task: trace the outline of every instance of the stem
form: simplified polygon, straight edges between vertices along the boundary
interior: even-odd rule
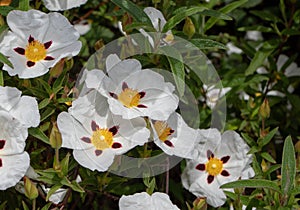
[[[36,210],[36,199],[35,199],[33,200],[32,201],[32,210]]]
[[[168,194],[169,188],[169,157],[167,157],[166,170],[166,194]]]
[[[59,154],[59,148],[55,148],[55,161],[57,165],[60,165]]]

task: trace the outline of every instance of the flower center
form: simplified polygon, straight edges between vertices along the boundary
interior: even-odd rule
[[[157,121],[154,123],[154,127],[160,140],[162,141],[166,141],[168,137],[169,136],[175,131],[171,129],[166,122],[162,121]]]
[[[91,142],[95,147],[98,150],[103,150],[109,148],[111,148],[113,143],[113,133],[107,129],[95,129],[97,130],[93,131],[93,134],[91,138]]]
[[[205,168],[208,174],[214,176],[215,176],[221,173],[223,169],[223,161],[217,158],[211,157],[205,165]]]
[[[125,107],[129,108],[136,107],[140,104],[139,103],[141,97],[138,91],[130,88],[126,88],[118,95],[118,99]]]
[[[44,45],[45,44],[43,44],[36,40],[34,40],[30,42],[29,43],[26,47],[25,52],[25,56],[29,61],[36,62],[42,60],[46,58],[47,51]]]

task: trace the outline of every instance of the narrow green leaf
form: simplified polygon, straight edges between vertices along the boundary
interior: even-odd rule
[[[50,103],[50,99],[48,98],[46,98],[42,100],[38,105],[38,109],[40,109],[44,108]]]
[[[0,86],[4,86],[4,83],[3,72],[4,71],[0,70]]]
[[[251,13],[265,21],[280,22],[282,23],[283,21],[278,17],[269,11],[265,10],[261,10],[261,11],[258,10],[254,10],[249,12]]]
[[[41,210],[47,210],[51,207],[52,203],[50,202],[46,204]]]
[[[164,33],[173,28],[179,23],[187,17],[203,11],[203,10],[207,8],[204,7],[197,6],[190,8],[189,8],[185,10],[179,10],[181,11],[168,20],[163,29],[162,32],[164,32]]]
[[[247,69],[246,68],[245,75],[247,76],[253,74],[257,69],[258,68],[262,65],[266,58],[272,53],[275,48],[275,47],[270,45],[269,43],[265,42],[263,46],[255,53],[255,55]]]
[[[278,164],[274,165],[270,166],[270,168],[264,173],[267,175],[269,175],[273,172],[281,168],[281,164]]]
[[[0,51],[0,62],[7,65],[11,68],[13,68],[13,66],[11,62],[10,62],[6,56],[4,56]]]
[[[268,144],[277,132],[278,131],[278,127],[276,127],[276,128],[270,131],[263,139],[258,141],[258,143],[260,147],[261,148]]]
[[[270,162],[275,164],[276,162],[272,156],[268,153],[267,152],[263,152],[262,154],[261,152],[261,157]]]
[[[84,190],[75,180],[71,182],[65,177],[61,180],[61,184],[65,185],[71,188],[73,189],[71,190],[75,190],[74,191],[82,193],[85,192]]]
[[[66,176],[68,174],[69,166],[69,161],[70,155],[68,152],[67,154],[63,160],[61,161],[62,173]]]
[[[30,210],[24,201],[22,199],[22,205],[24,210]]]
[[[63,185],[59,183],[60,184],[57,184],[51,187],[51,188],[47,194],[46,199],[47,202],[52,194],[53,195],[58,189],[60,189]]]
[[[272,28],[259,25],[254,25],[256,26],[249,26],[241,27],[236,30],[241,31],[251,31],[253,30],[262,32],[267,33],[276,33],[276,31]]]
[[[285,195],[289,195],[292,190],[293,190],[294,186],[296,171],[296,162],[294,146],[292,140],[290,136],[288,136],[285,140],[284,146],[283,149],[282,166],[281,171],[282,178],[281,181],[281,187],[284,194]]]
[[[0,6],[0,14],[4,16],[7,16],[9,12],[15,9],[14,7],[8,6]]]
[[[244,4],[249,0],[241,0],[239,1],[235,1],[227,5],[219,10],[219,12],[226,14],[227,14],[232,11]],[[204,32],[211,28],[219,19],[215,17],[211,17],[206,23],[204,28]]]
[[[151,21],[150,20],[146,14],[144,13],[142,9],[132,2],[127,0],[112,0],[112,2],[130,14],[136,21],[144,23],[149,23],[147,24],[152,25]]]
[[[19,0],[19,9],[24,11],[28,11],[30,7],[29,6],[29,0]]]
[[[204,11],[199,14],[207,16],[215,17],[219,19],[227,20],[231,20],[233,19],[229,16],[221,12],[214,10],[209,9],[205,9]]]
[[[206,49],[217,48],[226,50],[227,48],[226,46],[219,42],[209,39],[194,39],[190,40],[191,43],[196,46],[200,49]],[[187,45],[186,47],[188,47]]]
[[[40,121],[42,122],[54,113],[56,108],[54,107],[47,107],[45,111],[41,113],[41,117]]]
[[[225,184],[220,187],[223,188],[246,188],[244,187],[253,188],[265,188],[277,191],[278,192],[280,192],[280,189],[275,182],[269,180],[257,179],[252,179],[250,180],[240,180],[228,183]]]
[[[29,128],[28,131],[29,134],[42,141],[47,144],[50,144],[49,138],[38,128]]]

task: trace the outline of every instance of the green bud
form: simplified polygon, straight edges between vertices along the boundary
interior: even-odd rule
[[[183,27],[183,33],[188,36],[189,39],[192,38],[192,37],[195,33],[195,27],[192,21],[189,17],[186,17],[184,26]]]
[[[65,62],[65,59],[61,59],[55,66],[50,69],[50,76],[54,78],[56,78],[60,76],[63,70]]]
[[[197,198],[197,199],[193,201],[193,210],[206,210],[207,208],[206,199],[202,198]]]
[[[60,148],[62,144],[62,140],[61,135],[58,129],[56,121],[54,124],[53,122],[53,126],[50,134],[50,139],[49,137],[51,147],[55,149],[59,149]]]
[[[261,105],[259,111],[260,116],[264,119],[269,118],[270,114],[270,108],[269,103],[267,99],[265,99]]]
[[[25,195],[27,197],[31,200],[33,200],[37,198],[38,196],[38,191],[35,185],[29,178],[25,176],[23,180],[24,181]]]

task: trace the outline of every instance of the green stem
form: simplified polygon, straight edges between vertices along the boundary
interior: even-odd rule
[[[32,210],[36,210],[36,199],[35,199],[33,200],[32,201]]]

